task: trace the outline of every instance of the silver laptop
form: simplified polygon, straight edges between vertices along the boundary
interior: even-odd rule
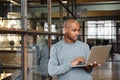
[[[81,63],[74,67],[86,66],[91,64],[92,63],[96,62],[102,65],[103,64],[104,64],[110,52],[112,45],[103,45],[101,46],[93,46],[91,49],[91,51],[87,61],[85,62],[87,63]]]

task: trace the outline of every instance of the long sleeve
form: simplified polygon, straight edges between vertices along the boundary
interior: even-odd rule
[[[52,46],[51,49],[50,54],[50,58],[48,66],[48,72],[50,76],[58,75],[63,74],[70,70],[71,68],[70,63],[65,63],[61,65],[59,65],[58,55],[57,54],[57,50],[55,46]]]
[[[37,70],[39,74],[40,72],[40,74],[45,76],[46,75],[48,74],[48,62],[49,56],[48,58],[49,52],[48,53],[49,49],[48,51],[48,46],[45,42],[41,42],[37,47]]]
[[[85,44],[85,43],[78,41],[77,41],[73,44],[66,44],[62,39],[61,41],[55,44],[51,47],[50,53],[50,57],[48,65],[48,72],[50,76],[57,76],[58,78],[58,80],[80,80],[78,79],[85,80],[92,80],[92,77],[90,73],[83,69],[79,67],[72,67],[71,64],[71,60],[72,62],[75,58],[80,56],[85,58],[86,59],[88,58],[89,54],[89,49],[88,45]]]

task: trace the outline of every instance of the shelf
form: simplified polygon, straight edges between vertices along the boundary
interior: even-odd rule
[[[21,29],[11,28],[5,28],[1,27],[0,30],[0,34],[18,34],[25,33],[25,31]]]
[[[20,53],[21,55],[21,50],[0,50],[0,54],[3,53]],[[32,53],[33,51],[32,50],[28,50],[28,53]]]
[[[15,53],[19,51],[16,50],[0,50],[0,53]]]
[[[63,34],[56,32],[50,32],[52,33],[43,31],[33,30],[28,30],[26,31],[22,29],[10,28],[2,28],[4,27],[0,28],[0,34],[23,34],[28,33],[30,35],[38,34],[42,34],[55,35],[63,35]]]
[[[1,66],[3,67],[1,68],[6,69],[20,69],[22,66],[19,64],[5,64]]]

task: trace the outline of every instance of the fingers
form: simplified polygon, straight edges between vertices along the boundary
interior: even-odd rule
[[[76,60],[80,62],[84,62],[86,60],[82,57],[78,57],[74,60]]]
[[[71,63],[72,66],[76,66],[77,65],[81,62],[85,62],[85,59],[82,57],[76,57]]]
[[[93,65],[98,66],[102,65],[100,64],[95,61]]]
[[[71,63],[71,65],[75,67],[79,62],[77,59],[74,59]]]
[[[95,61],[94,63],[90,63],[90,66],[95,67],[102,65],[100,64]]]

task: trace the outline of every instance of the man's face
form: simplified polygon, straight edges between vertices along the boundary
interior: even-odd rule
[[[78,38],[78,36],[80,32],[80,28],[79,24],[74,23],[70,26],[65,28],[65,34],[67,39],[73,42],[77,40]]]

